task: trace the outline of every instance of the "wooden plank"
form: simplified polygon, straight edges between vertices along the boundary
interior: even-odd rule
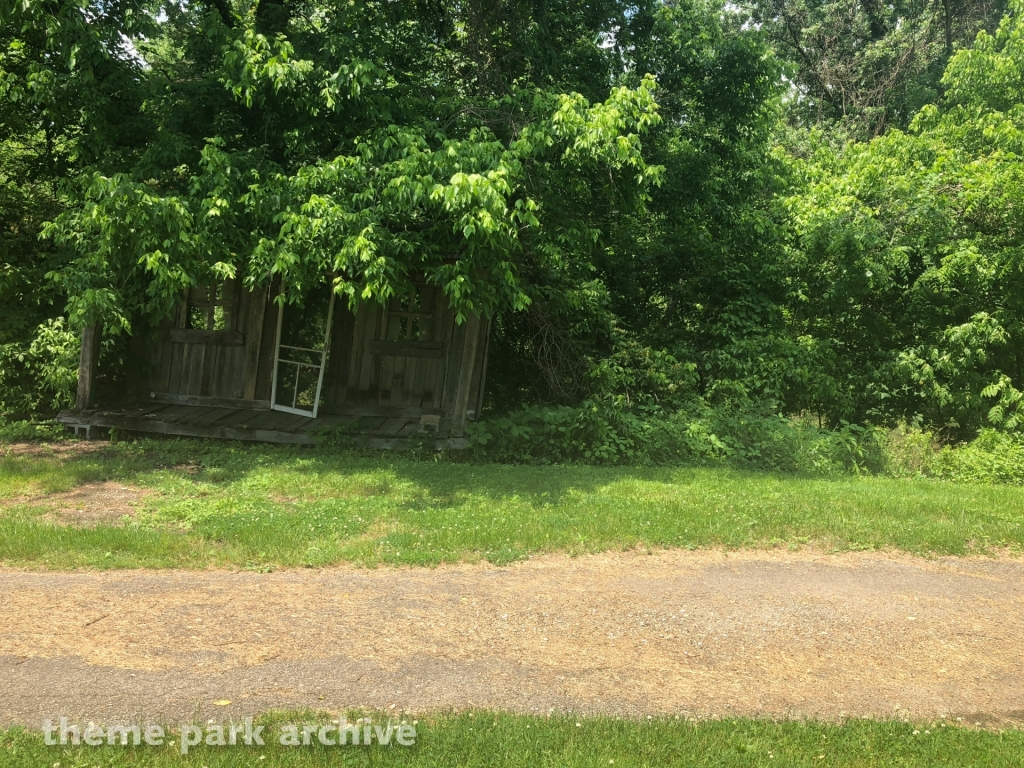
[[[476,360],[476,353],[479,342],[481,319],[479,315],[474,313],[469,315],[465,323],[465,344],[459,368],[457,393],[453,416],[453,431],[456,436],[461,436],[464,432],[470,395],[473,381],[473,376]]]
[[[316,420],[309,416],[301,416],[292,414],[293,418],[277,427],[280,431],[306,431],[314,427]]]
[[[323,391],[321,409],[346,402],[348,392],[354,336],[354,325],[357,317],[340,297],[336,301],[333,324]]]
[[[363,337],[360,342],[363,347],[360,362],[358,390],[363,393],[372,394],[375,381],[379,386],[383,386],[379,376],[375,376],[378,366],[368,346],[376,340],[382,312],[381,308],[375,304],[370,304],[367,309],[367,319],[364,325]]]
[[[269,410],[271,405],[269,400],[254,400],[184,395],[157,392],[150,395],[150,399],[156,402],[184,405],[191,405],[217,407],[239,408],[263,410]]]
[[[221,409],[209,407],[191,407],[191,411],[175,420],[176,423],[185,425],[201,423],[204,417],[208,417],[214,413],[226,409]]]
[[[165,330],[170,327],[172,320],[171,316],[161,320],[157,328],[143,340],[150,355],[150,364],[149,375],[145,382],[144,392],[159,390],[166,391],[170,364],[170,353],[173,345],[167,340]]]
[[[375,432],[381,428],[388,419],[378,419],[368,416],[359,424],[357,426],[358,431],[364,433]]]
[[[351,425],[355,422],[356,417],[349,415],[339,415],[326,416],[318,415],[313,428],[343,428]]]
[[[466,340],[466,324],[455,324],[453,314],[451,323],[449,349],[446,368],[442,408],[449,417],[455,410],[458,391],[459,376]]]
[[[154,403],[145,407],[141,407],[134,412],[130,414],[134,417],[141,417],[146,416],[160,412],[168,407],[167,403],[161,403]]]
[[[192,381],[192,389],[191,394],[198,396],[203,394],[202,387],[203,381],[208,363],[207,364],[208,357],[212,358],[215,347],[211,345],[197,345],[194,355],[197,360],[198,365],[194,366]],[[211,359],[210,364],[213,364]]]
[[[381,356],[390,355],[395,356],[437,358],[442,357],[443,353],[440,341],[424,342],[389,341],[376,340],[371,343],[371,350],[374,355]]]
[[[404,357],[396,357],[394,360],[394,366],[391,379],[390,405],[394,407],[401,407],[403,404],[403,393],[405,389],[405,378],[408,358]]]
[[[254,399],[259,400],[268,400],[271,398],[276,336],[279,310],[272,298],[279,294],[280,279],[275,278],[268,290],[259,355],[259,362],[257,368],[257,378]]]
[[[184,345],[175,343],[172,343],[170,353],[171,363],[168,375],[168,383],[166,392],[176,394],[180,394],[180,382],[184,351]]]
[[[176,422],[182,418],[186,418],[194,412],[195,406],[174,405],[143,418],[156,419],[169,422]]]
[[[379,366],[379,382],[377,390],[378,394],[377,400],[379,404],[392,404],[390,400],[393,383],[395,363],[395,357],[387,356],[380,359]]]
[[[183,436],[294,444],[315,444],[316,440],[314,436],[303,432],[286,432],[215,425],[202,426],[178,424],[173,422],[151,421],[115,415],[116,416],[90,416],[87,420],[91,426],[108,428],[115,427],[129,431]],[[71,422],[70,418],[63,423]],[[248,414],[255,415],[256,411]]]
[[[364,340],[368,318],[368,307],[367,302],[361,300],[357,306],[354,328],[353,329],[347,387],[350,391],[359,389],[362,366],[362,360],[364,352]]]
[[[218,355],[214,377],[215,395],[237,399],[243,399],[243,380],[246,372],[244,368],[245,354],[245,347],[219,347]]]
[[[245,339],[245,334],[240,331],[195,329],[185,328],[174,328],[168,330],[168,337],[173,342],[189,344],[198,344],[202,345],[211,344],[222,346],[243,346]]]
[[[202,380],[205,367],[206,357],[206,345],[189,345],[191,348],[191,357],[189,369],[188,388],[185,394],[200,396],[202,395]]]
[[[205,414],[200,417],[190,420],[190,424],[201,426],[211,425],[236,412],[237,409],[224,407],[214,407],[207,410]]]
[[[204,345],[204,363],[198,391],[194,393],[199,396],[213,396],[221,394],[216,385],[216,375],[220,357],[220,352],[221,348],[216,344]]]
[[[450,358],[452,354],[453,346],[454,313],[446,306],[444,308],[439,307],[438,332],[443,345],[444,355],[437,363],[433,387],[433,398],[429,406],[443,410],[445,392],[447,385]]]
[[[216,420],[212,426],[239,427],[259,419],[266,411],[240,408],[233,410],[227,415]]]
[[[441,415],[441,409],[429,407],[400,407],[382,406],[371,404],[354,404],[350,403],[342,406],[337,406],[327,410],[321,409],[320,414],[326,416],[341,415],[383,417],[391,417],[402,416],[410,418],[418,418],[424,415]]]
[[[249,424],[250,427],[255,428],[275,430],[284,430],[288,424],[294,423],[299,419],[307,419],[312,418],[307,416],[300,416],[282,411],[274,410],[260,412],[259,418]]]
[[[423,381],[418,406],[429,408],[434,406],[436,390],[437,369],[442,365],[442,360],[429,360],[424,367]]]
[[[422,424],[417,420],[411,420],[406,422],[405,426],[399,431],[397,436],[402,437],[407,437],[411,435],[422,431]]]
[[[268,296],[268,288],[248,293],[248,300],[250,307],[246,327],[241,329],[246,335],[246,343],[244,348],[242,382],[242,398],[251,400],[255,399],[261,348],[263,339],[263,328]]]
[[[216,358],[212,380],[212,395],[237,399],[242,399],[242,378],[245,372],[243,368],[244,348],[240,347],[216,347]]]
[[[408,395],[402,403],[407,407],[411,407],[422,406],[425,384],[427,380],[427,369],[436,364],[436,359],[419,359],[414,361],[414,368],[411,379]]]
[[[181,350],[181,367],[179,375],[177,392],[184,395],[191,395],[191,386],[192,360],[194,349],[194,345],[186,344],[180,344]]]
[[[485,393],[486,373],[487,369],[491,323],[490,317],[481,323],[480,336],[478,344],[482,346],[482,354],[477,355],[478,361],[474,369],[473,384],[474,389],[471,395],[470,402],[475,418],[480,418],[483,406]]]
[[[76,403],[76,410],[82,411],[87,409],[92,405],[95,395],[94,388],[100,345],[101,326],[95,322],[82,328]]]
[[[218,425],[196,426],[133,418],[119,414],[109,415],[100,415],[92,413],[62,412],[56,420],[69,425],[88,425],[104,428],[115,427],[131,432],[162,434],[217,439],[308,445],[316,444],[318,437],[307,432],[289,432]],[[408,445],[407,438],[399,436],[395,437],[363,433],[352,437],[355,443],[362,447],[378,450],[403,448]],[[438,438],[434,444],[438,450],[444,448],[461,449],[467,446],[466,438]],[[257,414],[251,411],[247,415]]]
[[[405,426],[409,420],[402,418],[389,418],[382,425],[373,430],[376,433],[388,436],[396,436]]]

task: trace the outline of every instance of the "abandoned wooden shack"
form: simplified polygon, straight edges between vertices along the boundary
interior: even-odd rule
[[[359,444],[386,448],[424,431],[453,445],[464,444],[465,424],[481,411],[487,363],[490,320],[472,314],[460,325],[439,288],[421,282],[411,293],[393,298],[386,306],[361,301],[355,313],[325,285],[308,293],[302,306],[276,302],[279,284],[250,292],[237,279],[190,290],[152,335],[134,340],[133,381],[116,403],[94,401],[98,343],[95,327],[84,330],[77,406],[58,417],[68,426],[88,435],[93,428],[115,428],[132,432],[310,444],[330,434],[348,434]]]

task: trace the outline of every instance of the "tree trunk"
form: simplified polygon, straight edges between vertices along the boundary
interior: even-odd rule
[[[951,17],[950,0],[943,0],[944,30],[946,55],[949,56],[952,54],[952,32]]]

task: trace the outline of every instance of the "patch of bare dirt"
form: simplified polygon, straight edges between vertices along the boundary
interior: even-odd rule
[[[107,481],[100,483],[87,483],[67,492],[53,493],[21,500],[21,502],[48,509],[42,518],[61,525],[92,527],[102,524],[120,524],[135,516],[144,499],[150,491],[119,482]]]
[[[65,441],[51,442],[26,442],[0,443],[0,456],[57,457],[61,458],[69,456],[95,453],[107,450],[110,446],[109,442],[100,440],[89,441],[69,439]]]
[[[1013,724],[1024,706],[1024,561],[1007,558],[924,558],[876,553],[762,552],[621,552],[581,557],[545,556],[504,568],[481,564],[440,567],[363,570],[347,567],[262,574],[247,572],[0,572],[0,679],[5,680],[0,723],[33,722],[56,713],[79,717],[236,717],[276,708],[398,707],[410,711],[484,706],[517,711],[569,710],[622,715],[673,714],[689,716],[954,718],[960,713],[984,724]],[[235,702],[226,708],[211,705],[222,698]]]

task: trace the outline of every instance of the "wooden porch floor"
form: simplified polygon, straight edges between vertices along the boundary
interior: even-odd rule
[[[78,433],[84,431],[88,437],[93,428],[103,429],[116,428],[130,432],[295,444],[314,444],[322,441],[325,430],[328,434],[335,430],[349,434],[357,445],[374,448],[402,447],[409,436],[424,430],[419,416],[323,415],[316,419],[275,410],[154,403],[147,407],[119,409],[104,408],[82,411],[65,411],[57,419]],[[456,447],[465,440],[445,440],[446,444]]]

